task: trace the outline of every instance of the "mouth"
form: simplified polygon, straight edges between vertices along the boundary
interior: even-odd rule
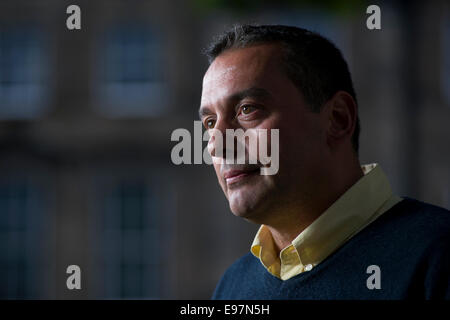
[[[225,181],[228,186],[234,185],[245,181],[253,176],[257,175],[261,172],[259,166],[258,168],[247,170],[231,170],[224,173],[224,177]]]

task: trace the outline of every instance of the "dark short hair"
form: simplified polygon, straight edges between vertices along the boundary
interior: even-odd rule
[[[268,43],[279,43],[284,50],[283,59],[284,70],[293,83],[300,89],[313,112],[320,112],[322,107],[337,91],[342,90],[350,94],[356,102],[356,96],[348,66],[339,49],[327,39],[317,33],[298,27],[278,25],[236,25],[213,40],[205,52],[211,64],[217,56],[230,49],[249,47],[253,45]],[[353,149],[358,153],[359,147],[359,137],[360,129],[359,116],[352,138]]]

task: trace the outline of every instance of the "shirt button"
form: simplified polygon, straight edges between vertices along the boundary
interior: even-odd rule
[[[311,271],[313,267],[312,264],[307,264],[305,267],[305,271]]]

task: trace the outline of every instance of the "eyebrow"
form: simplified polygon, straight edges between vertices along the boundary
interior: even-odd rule
[[[232,94],[230,96],[226,97],[226,100],[231,101],[241,101],[246,98],[252,98],[267,99],[272,97],[272,96],[269,91],[265,89],[256,87],[252,87]],[[199,117],[201,118],[204,116],[214,114],[214,112],[207,106],[201,106],[199,109]]]

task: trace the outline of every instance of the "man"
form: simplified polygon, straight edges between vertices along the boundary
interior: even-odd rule
[[[358,157],[359,124],[356,98],[347,64],[336,47],[318,34],[299,28],[284,26],[260,26],[244,25],[235,27],[215,40],[208,51],[210,65],[204,77],[200,111],[201,120],[207,129],[214,129],[225,134],[226,129],[279,129],[279,171],[273,175],[261,175],[257,169],[265,165],[230,164],[225,161],[214,161],[214,167],[219,181],[234,215],[261,225],[248,254],[237,261],[226,271],[215,290],[213,299],[363,299],[450,298],[449,280],[450,270],[450,215],[447,210],[409,199],[402,199],[392,194],[389,184],[381,168],[376,164],[361,166]],[[212,138],[210,151],[213,157],[224,157],[226,152],[219,153]]]

